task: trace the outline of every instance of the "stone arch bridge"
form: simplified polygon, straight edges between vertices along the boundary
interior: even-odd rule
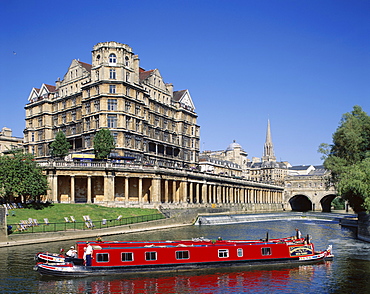
[[[303,175],[301,176],[290,176],[286,177],[285,183],[284,196],[284,207],[287,209],[291,208],[292,210],[299,211],[307,211],[311,210],[316,211],[331,212],[331,204],[333,200],[337,197],[337,193],[333,186],[328,189],[325,184],[325,179],[321,176],[311,176]]]

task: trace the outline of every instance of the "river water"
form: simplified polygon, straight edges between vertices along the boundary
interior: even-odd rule
[[[34,262],[33,257],[35,253],[41,251],[58,252],[61,247],[66,248],[73,245],[73,241],[68,241],[21,246],[9,248],[0,248],[0,293],[154,293],[275,293],[370,293],[370,244],[356,239],[354,232],[341,228],[337,222],[312,220],[298,220],[264,221],[263,222],[207,226],[190,226],[173,229],[108,237],[104,240],[157,240],[188,239],[201,236],[211,239],[215,239],[220,236],[224,239],[257,239],[264,238],[268,230],[270,238],[280,238],[294,235],[295,228],[299,228],[303,235],[310,234],[317,250],[326,249],[328,244],[332,244],[335,257],[333,261],[327,261],[319,264],[299,266],[283,266],[253,267],[234,270],[227,269],[208,271],[198,271],[182,273],[152,274],[129,276],[116,275],[87,278],[76,278],[72,279],[43,277],[33,270]]]

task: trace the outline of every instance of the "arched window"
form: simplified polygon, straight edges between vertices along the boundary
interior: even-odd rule
[[[116,55],[112,53],[112,54],[109,55],[109,63],[112,64],[116,64]]]
[[[128,66],[129,66],[129,59],[126,55],[125,60],[125,65]]]

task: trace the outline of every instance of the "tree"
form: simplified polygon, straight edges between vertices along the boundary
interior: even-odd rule
[[[97,159],[105,159],[110,154],[111,150],[115,148],[115,142],[114,138],[108,129],[100,129],[96,134],[93,141],[94,145],[94,152]]]
[[[64,132],[60,131],[59,131],[56,136],[54,141],[50,144],[51,154],[51,155],[56,157],[63,158],[69,153],[69,149],[71,148],[71,144],[68,142]]]
[[[35,162],[32,154],[24,153],[20,151],[16,151],[10,154],[0,156],[0,190],[3,197],[8,200],[12,197],[16,197],[21,196],[25,199],[30,199],[37,200],[40,195],[45,195],[48,189],[47,177],[43,175],[41,167]]]
[[[323,144],[320,145],[319,150],[323,155],[324,163],[325,168],[331,171],[330,183],[334,185],[343,199],[347,200],[356,213],[365,210],[370,211],[370,117],[364,112],[360,106],[354,106],[352,112],[344,114],[341,120],[341,124],[333,135],[333,145]]]

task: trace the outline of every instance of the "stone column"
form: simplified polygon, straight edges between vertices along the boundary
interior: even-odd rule
[[[164,202],[167,203],[169,202],[169,192],[168,181],[166,178],[164,181]]]
[[[129,200],[129,178],[127,177],[125,177],[125,196],[124,194],[125,198],[125,202],[128,202]]]
[[[207,203],[207,185],[208,184],[204,183],[202,185],[202,194],[201,192],[202,203]]]
[[[114,201],[115,199],[115,177],[112,173],[112,175],[109,174],[104,176],[104,200],[107,201]]]
[[[172,191],[173,201],[174,203],[178,203],[179,202],[177,193],[176,192],[176,182],[177,181],[173,180],[172,187]]]
[[[71,179],[70,190],[70,195],[71,195],[70,199],[70,203],[75,203],[75,176],[73,175],[69,178]]]
[[[91,191],[92,193],[91,188],[91,177],[89,174],[87,177],[87,203],[91,203],[92,202],[91,195],[92,194]]]
[[[188,182],[183,180],[183,181],[180,182],[180,188],[181,186],[180,192],[180,196],[179,194],[180,200],[180,202],[183,202],[188,203],[188,198],[189,200],[188,193]]]
[[[194,199],[193,195],[194,191],[193,193],[194,186],[194,183],[192,182],[190,182],[189,185],[189,203],[194,203]]]
[[[161,178],[157,177],[159,178],[154,178],[152,179],[151,196],[153,202],[155,203],[159,203],[160,201],[160,197],[161,189],[160,191]]]
[[[195,187],[196,189],[196,203],[200,203],[200,184],[198,183],[197,182]]]
[[[138,198],[140,205],[143,201],[143,179],[140,177],[139,176],[138,183]]]
[[[53,183],[52,188],[52,198],[53,202],[57,203],[58,201],[58,176],[54,174],[53,176],[52,183]]]
[[[217,188],[216,192],[217,198],[217,203],[222,203],[222,187],[218,185]]]

